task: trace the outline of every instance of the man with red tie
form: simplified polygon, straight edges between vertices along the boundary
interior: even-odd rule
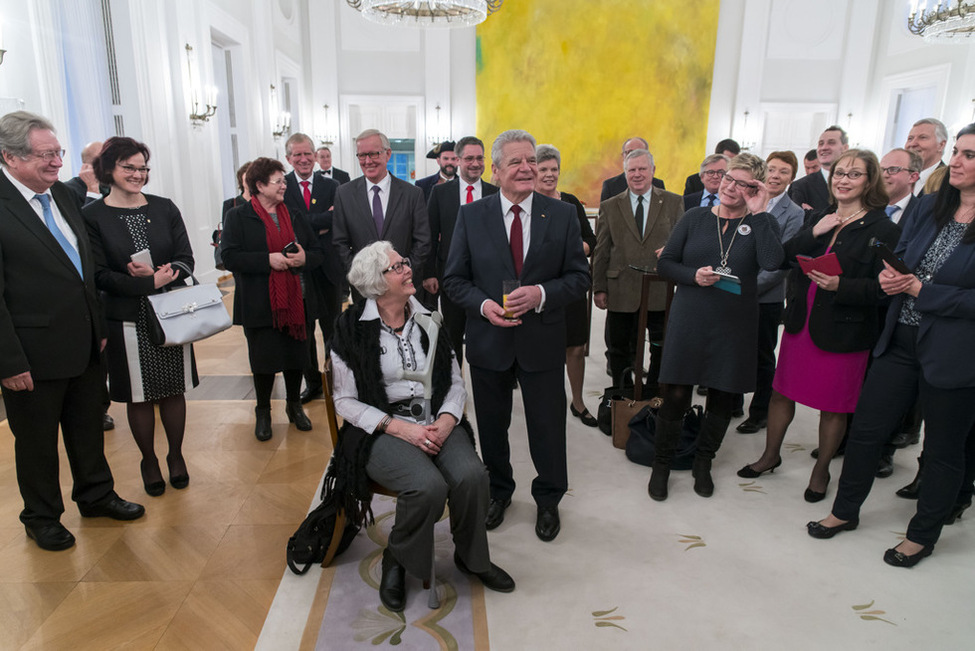
[[[481,179],[485,168],[483,141],[473,136],[468,136],[458,140],[455,146],[458,162],[459,177],[433,188],[428,205],[432,250],[424,273],[423,288],[434,298],[439,293],[441,311],[444,317],[444,324],[458,359],[462,360],[462,347],[466,318],[464,310],[453,302],[445,293],[439,291],[455,226],[458,211],[461,206],[498,192],[498,187]]]
[[[489,471],[491,498],[486,519],[488,530],[500,525],[515,489],[507,434],[511,421],[513,381],[516,377],[522,393],[530,454],[537,473],[530,490],[537,506],[536,535],[545,542],[553,540],[560,532],[559,503],[568,486],[565,448],[566,404],[564,381],[566,353],[565,305],[584,297],[591,282],[577,218],[571,205],[534,192],[537,170],[534,138],[526,131],[510,130],[499,135],[492,148],[492,173],[501,191],[460,207],[444,274],[444,288],[448,296],[467,313],[466,342],[482,457]],[[508,294],[504,308],[501,289],[505,281],[519,280],[521,286]]]

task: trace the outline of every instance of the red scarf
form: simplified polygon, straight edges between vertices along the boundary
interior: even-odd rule
[[[268,283],[273,327],[302,342],[306,339],[305,314],[300,280],[298,275],[289,270],[281,271],[271,269]],[[269,252],[281,252],[287,244],[296,240],[289,213],[284,203],[277,204],[276,210],[278,226],[274,221],[255,195],[251,200],[251,205],[264,224]]]

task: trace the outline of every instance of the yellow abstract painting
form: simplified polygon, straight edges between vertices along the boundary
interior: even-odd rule
[[[685,176],[697,172],[706,151],[707,122],[720,0],[507,0],[500,10],[477,28],[477,133],[489,148],[497,134],[514,127],[529,131],[540,143],[554,144],[562,154],[560,189],[576,194],[588,207],[597,208],[602,180],[621,172],[621,145],[625,138],[638,135],[649,139],[659,176],[671,191],[682,193]]]

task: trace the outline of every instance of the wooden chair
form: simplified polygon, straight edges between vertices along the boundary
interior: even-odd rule
[[[325,405],[327,424],[334,452],[338,443],[338,426],[332,391],[331,365],[326,361],[326,370],[323,374],[323,397]],[[328,567],[334,559],[346,525],[347,514],[341,504],[337,510],[334,532],[322,563],[322,567]],[[429,589],[428,602],[429,608],[436,609],[440,607],[440,603],[436,588],[435,553],[435,547],[431,552],[432,559],[430,579],[422,581],[424,589]],[[372,493],[396,498],[398,494],[375,482],[370,480],[369,488]]]

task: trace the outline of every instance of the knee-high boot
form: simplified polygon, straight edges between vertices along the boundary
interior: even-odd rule
[[[657,501],[662,501],[668,498],[668,485],[671,463],[679,441],[683,421],[672,421],[663,419],[658,414],[656,418],[655,445],[655,451],[652,472],[648,487],[648,491],[651,498]]]
[[[710,471],[712,462],[724,438],[730,422],[730,418],[720,417],[710,412],[706,412],[703,421],[692,469],[692,473],[695,480],[694,487],[695,492],[703,497],[709,497],[713,494],[714,486]]]

